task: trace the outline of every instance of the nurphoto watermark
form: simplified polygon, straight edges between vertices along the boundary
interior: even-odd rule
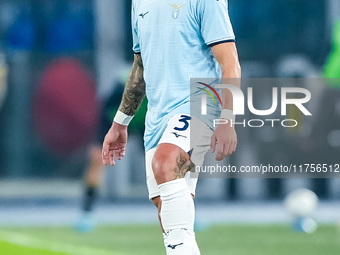
[[[196,165],[193,171],[202,177],[245,178],[340,178],[340,162],[338,158],[340,151],[340,79],[315,79],[295,78],[273,79],[246,79],[191,79],[191,115],[195,117],[208,126],[212,134],[219,125],[228,125],[235,128],[238,140],[236,152],[222,162],[217,162],[208,152],[203,164]],[[206,130],[201,132],[191,125],[191,142],[194,148],[202,138],[208,144]],[[226,97],[229,101],[228,106],[233,117],[227,118],[220,113],[225,107]]]

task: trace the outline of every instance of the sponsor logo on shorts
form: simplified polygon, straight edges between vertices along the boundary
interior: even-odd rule
[[[176,132],[172,132],[172,135],[173,133],[176,137],[177,138],[181,137],[186,138],[188,137],[181,135]]]

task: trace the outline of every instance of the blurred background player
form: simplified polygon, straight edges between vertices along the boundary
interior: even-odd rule
[[[321,123],[323,123],[324,128],[332,127],[332,129],[329,133],[327,139],[333,146],[339,146],[339,144],[335,141],[339,141],[340,135],[340,96],[340,18],[334,25],[333,31],[332,44],[332,50],[325,65],[323,72],[323,76],[328,80],[324,83],[330,87],[325,89],[321,105],[329,105],[333,117],[329,119],[329,115],[324,113],[322,110],[319,114],[320,119],[323,118]],[[337,224],[340,231],[340,214],[339,219]]]
[[[123,86],[121,83],[117,83],[114,90],[108,98],[103,100],[101,110],[99,123],[97,129],[97,134],[93,143],[89,146],[88,155],[88,161],[87,168],[85,173],[84,182],[84,192],[83,197],[82,212],[81,217],[79,221],[76,226],[77,231],[82,232],[88,232],[92,230],[95,224],[93,217],[93,210],[94,204],[97,199],[100,185],[101,185],[103,178],[105,167],[102,163],[101,156],[101,146],[105,136],[107,128],[110,127],[113,116],[112,114],[116,111],[119,105],[120,96],[123,90]]]
[[[103,141],[108,129],[111,127],[114,116],[118,109],[123,91],[124,91],[124,85],[127,79],[129,71],[123,75],[120,83],[118,81],[113,90],[108,97],[103,99],[102,102],[99,124],[97,128],[97,135],[94,142],[89,146],[87,167],[84,179],[84,188],[81,217],[76,225],[76,230],[79,232],[90,232],[95,226],[95,222],[93,212],[95,202],[99,199],[100,187],[103,181],[105,174],[105,165],[103,165],[101,154]],[[141,106],[140,111],[136,115],[129,128],[131,134],[135,134],[142,138],[144,130],[144,123],[147,101],[145,100]],[[125,160],[129,161],[129,155]],[[130,154],[130,158],[134,157]]]
[[[325,81],[321,84],[326,85],[320,88],[321,90],[318,109],[316,113],[316,122],[313,128],[312,136],[315,137],[314,141],[319,149],[319,153],[316,155],[328,163],[336,163],[335,159],[340,151],[340,81],[340,19],[334,24],[332,36],[332,48],[324,67],[322,74]],[[327,151],[326,157],[322,155],[322,151]]]

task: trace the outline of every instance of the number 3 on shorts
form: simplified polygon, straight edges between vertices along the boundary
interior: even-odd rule
[[[189,122],[187,121],[191,120],[191,117],[186,115],[181,115],[180,117],[182,118],[177,121],[185,123],[184,124],[184,126],[182,127],[175,127],[174,130],[179,131],[183,131],[187,130],[189,126]]]

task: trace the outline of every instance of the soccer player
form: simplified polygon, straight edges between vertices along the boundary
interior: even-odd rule
[[[158,208],[167,255],[192,255],[200,254],[195,238],[194,229],[195,212],[193,198],[195,194],[197,179],[190,177],[190,164],[201,165],[205,153],[211,148],[212,152],[217,151],[216,159],[221,160],[230,155],[236,150],[237,138],[233,125],[220,125],[213,131],[212,126],[190,115],[190,78],[240,78],[241,74],[232,26],[229,19],[227,0],[132,0],[133,49],[135,53],[133,67],[126,85],[121,103],[112,125],[105,138],[102,151],[103,163],[114,165],[116,159],[120,160],[124,156],[127,139],[127,126],[146,95],[148,102],[144,140],[145,144],[147,181],[149,197]],[[221,118],[234,120],[232,94],[226,89],[223,94]],[[196,143],[190,143],[190,128],[192,124],[201,134],[198,139],[193,139]],[[240,86],[237,81],[234,86]]]

